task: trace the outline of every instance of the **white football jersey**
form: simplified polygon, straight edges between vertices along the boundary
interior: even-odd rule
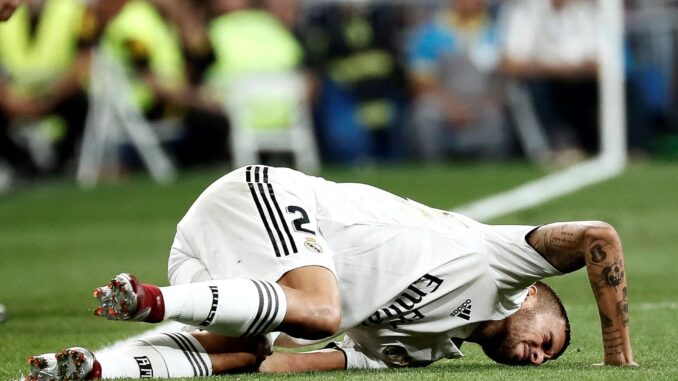
[[[526,242],[525,237],[534,226],[493,226],[482,224],[459,214],[435,209],[368,185],[332,182],[288,169],[253,166],[231,172],[210,186],[199,198],[180,223],[169,261],[170,279],[173,284],[198,280],[241,277],[274,281],[291,269],[311,265],[325,266],[336,274],[341,295],[342,311],[341,331],[346,333],[346,340],[339,346],[347,353],[348,368],[425,365],[442,358],[458,357],[462,355],[452,339],[465,339],[479,322],[502,319],[517,311],[527,294],[527,288],[537,280],[560,273]]]
[[[526,242],[525,236],[536,227],[530,226],[493,226],[482,224],[459,214],[435,209],[367,185],[357,184],[340,184],[319,180],[317,186],[318,209],[316,216],[320,230],[332,249],[342,298],[342,328],[347,330],[346,347],[360,346],[360,351],[389,365],[424,365],[445,357],[457,357],[462,355],[450,338],[465,339],[479,322],[502,319],[516,312],[527,295],[527,287],[542,278],[561,274]]]

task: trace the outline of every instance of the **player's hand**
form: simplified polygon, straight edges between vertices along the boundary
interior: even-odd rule
[[[629,343],[627,345],[609,346],[610,340],[609,342],[610,337],[607,335],[606,346],[606,352],[604,355],[604,359],[602,363],[594,365],[601,366],[614,366],[627,367],[625,366],[635,367],[640,366],[633,360],[633,352]]]
[[[640,366],[633,360],[632,355],[621,353],[617,353],[619,354],[614,354],[606,355],[603,363],[593,364],[596,366]]]
[[[628,363],[614,363],[616,364],[608,363],[596,363],[592,365],[596,367],[611,366],[622,366],[637,367],[641,366],[637,363],[635,362],[632,362]]]

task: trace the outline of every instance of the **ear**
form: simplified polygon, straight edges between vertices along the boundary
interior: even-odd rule
[[[537,295],[538,294],[538,290],[536,286],[535,285],[531,285],[528,289],[528,297],[533,297]]]

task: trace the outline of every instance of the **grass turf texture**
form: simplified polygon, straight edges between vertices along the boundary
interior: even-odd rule
[[[90,296],[91,290],[119,272],[132,271],[146,281],[166,284],[166,256],[173,237],[175,225],[199,193],[221,173],[214,171],[184,174],[178,183],[164,187],[153,184],[147,178],[132,178],[123,184],[105,185],[85,193],[69,183],[48,185],[14,194],[0,201],[0,302],[7,305],[9,320],[0,325],[0,380],[12,379],[26,369],[26,355],[55,351],[74,344],[97,349],[122,337],[142,332],[148,325],[106,321],[90,316],[94,301]],[[373,372],[359,371],[296,375],[240,375],[241,380],[270,379],[362,379],[366,380],[511,379],[678,379],[675,351],[678,335],[676,328],[678,258],[675,254],[678,208],[678,164],[651,162],[631,165],[622,176],[531,210],[500,218],[497,223],[537,224],[552,221],[578,219],[602,219],[613,223],[621,233],[625,248],[634,349],[640,368],[596,368],[591,365],[603,359],[598,315],[584,271],[549,281],[563,298],[571,317],[574,335],[570,349],[561,359],[537,368],[512,368],[493,364],[474,344],[464,344],[465,359],[442,361],[427,368]],[[521,163],[498,166],[379,167],[368,169],[328,169],[322,173],[327,179],[369,183],[439,208],[448,208],[506,189],[542,175],[541,171]]]

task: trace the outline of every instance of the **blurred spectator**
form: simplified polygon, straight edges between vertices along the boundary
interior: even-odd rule
[[[227,122],[219,104],[204,94],[201,88],[203,72],[214,61],[205,28],[209,6],[203,3],[189,0],[148,2],[143,0],[134,0],[129,3],[106,30],[105,43],[123,63],[133,81],[133,90],[136,103],[151,121],[179,120],[181,128],[170,139],[170,146],[179,164],[184,166],[206,164],[224,160],[226,156],[226,134]]]
[[[226,151],[228,122],[224,113],[225,90],[236,78],[264,72],[277,72],[286,73],[297,69],[302,59],[301,48],[285,25],[265,9],[262,1],[234,0],[179,0],[153,0],[153,2],[177,28],[183,48],[188,84],[179,91],[161,91],[163,83],[155,81],[153,87],[162,98],[188,109],[185,120],[186,138],[178,147],[179,157],[199,157],[206,154]],[[267,112],[255,114],[256,123],[276,123],[276,104],[267,104]],[[210,154],[213,158],[219,155]]]
[[[207,31],[207,26],[214,15],[209,1],[199,0],[153,0],[169,21],[173,22],[179,33],[186,69],[187,82],[196,91],[204,83],[206,70],[215,63],[215,55]],[[200,97],[203,105],[209,104],[211,100]],[[212,104],[206,108],[212,108],[219,105]]]
[[[325,159],[337,161],[353,161],[363,159],[391,159],[401,156],[400,124],[404,92],[403,76],[399,58],[399,32],[402,26],[400,7],[389,4],[346,4],[314,5],[309,12],[306,26],[302,33],[308,56],[307,63],[317,76],[321,85],[318,112],[319,135]]]
[[[439,160],[448,155],[476,158],[498,158],[507,156],[511,151],[511,135],[504,121],[502,109],[503,105],[497,86],[495,71],[498,59],[498,49],[495,25],[487,10],[485,0],[455,0],[448,2],[448,6],[434,18],[414,31],[408,42],[409,58],[409,76],[414,94],[410,135],[410,141],[417,156],[427,161]]]
[[[301,48],[290,31],[276,18],[268,12],[258,6],[258,2],[253,2],[246,0],[212,0],[212,8],[213,16],[208,26],[208,35],[214,51],[216,60],[208,73],[215,82],[222,84],[237,76],[242,75],[254,74],[258,72],[281,72],[298,69],[302,61],[303,53]]]
[[[19,174],[29,178],[36,175],[37,167],[30,154],[13,139],[10,129],[10,121],[26,120],[32,121],[54,115],[59,117],[53,124],[56,160],[48,170],[60,173],[72,157],[79,138],[83,130],[87,107],[87,98],[83,86],[89,73],[90,50],[107,18],[120,7],[121,1],[109,1],[97,8],[87,8],[80,0],[30,0],[17,10],[13,18],[0,26],[0,65],[6,73],[5,79],[0,82],[0,155],[8,160]]]
[[[259,74],[271,75],[275,78],[292,78],[300,74],[304,78],[301,68],[303,57],[303,50],[291,31],[280,20],[265,9],[266,4],[262,1],[232,0],[211,0],[212,17],[207,26],[209,40],[214,50],[215,62],[206,72],[205,80],[224,105],[229,102],[226,98],[230,91],[238,91],[237,86],[245,86],[256,89],[266,89],[266,83],[256,83]],[[232,118],[231,122],[233,131],[263,132],[267,130],[271,132],[281,128],[287,129],[292,121],[293,111],[291,101],[274,93],[262,95],[265,99],[249,99],[244,106],[237,108],[238,115],[227,115]],[[255,147],[235,146],[232,140],[233,155],[234,161],[242,159],[245,152],[249,155]],[[288,156],[279,156],[272,152],[264,152],[268,162],[282,158],[287,162]],[[238,132],[231,137],[244,136]],[[302,101],[306,101],[305,95],[301,95]],[[266,149],[277,150],[270,147]]]
[[[0,0],[0,21],[5,21],[9,19],[15,10],[20,4],[22,0]]]
[[[30,154],[26,148],[16,143],[9,132],[9,122],[8,115],[16,114],[20,112],[24,114],[33,114],[31,103],[9,93],[9,78],[7,73],[3,71],[2,66],[0,66],[0,158],[8,161],[17,176],[24,178],[32,178],[37,175],[38,169]]]
[[[289,31],[297,31],[299,25],[301,13],[301,0],[264,0],[264,8],[278,19]]]
[[[678,67],[678,52],[676,43],[678,36],[678,8],[658,2],[627,1],[626,28],[628,42],[627,47],[627,92],[629,112],[629,141],[631,150],[646,150],[652,147],[655,152],[661,154],[678,155],[678,117],[676,113],[678,101],[678,86],[674,86],[678,77],[674,72]],[[633,128],[640,124],[641,128]]]
[[[598,123],[597,53],[597,42],[596,21],[599,13],[596,4],[589,0],[516,0],[504,3],[501,33],[504,39],[502,68],[507,75],[522,80],[527,84],[539,117],[549,136],[553,148],[564,157],[579,158],[582,149],[589,153],[597,152],[599,144]]]
[[[152,88],[143,83],[143,79],[147,76],[154,78],[163,83],[168,89],[176,89],[182,85],[183,77],[183,63],[180,44],[170,27],[153,5],[143,0],[134,0],[129,2],[115,18],[106,29],[103,40],[104,46],[114,54],[130,72],[135,71],[137,75],[134,79],[133,90],[135,100],[144,111],[162,113],[152,108],[158,107]]]

